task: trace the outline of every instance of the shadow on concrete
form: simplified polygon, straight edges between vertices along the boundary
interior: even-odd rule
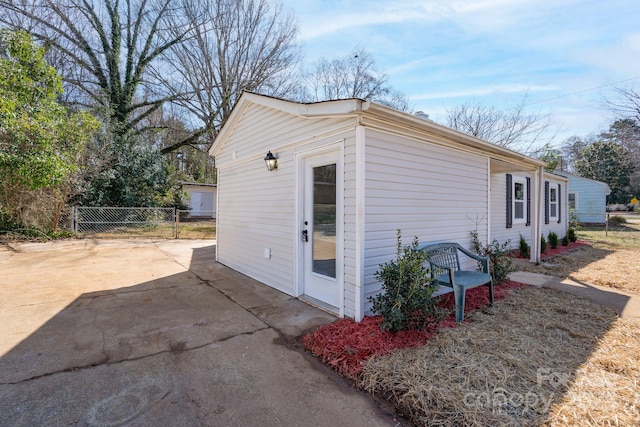
[[[309,356],[288,347],[285,343],[310,328],[336,320],[333,316],[253,280],[215,262],[215,245],[196,247],[189,258],[189,243],[155,243],[132,248],[87,247],[75,251],[18,253],[2,261],[1,285],[5,341],[5,352],[0,358],[0,424],[15,426],[52,425],[248,425],[390,425],[393,419],[367,396],[359,393]],[[126,281],[137,284],[121,287]]]

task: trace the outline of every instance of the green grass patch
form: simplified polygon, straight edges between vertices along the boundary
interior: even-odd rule
[[[628,249],[640,249],[640,224],[628,223],[627,224],[611,225],[607,228],[603,226],[595,227],[582,227],[577,232],[579,240],[580,239],[589,241],[593,246],[603,248]]]

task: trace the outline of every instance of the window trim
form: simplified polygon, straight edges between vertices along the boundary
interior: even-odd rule
[[[559,216],[559,196],[558,198],[559,192],[557,187],[550,186],[549,189],[549,220],[557,220]],[[555,201],[553,201],[552,195],[555,194]],[[555,214],[553,208],[551,207],[555,207]]]
[[[568,196],[567,203],[568,209],[572,209],[575,211],[577,210],[579,205],[578,202],[578,192],[576,191],[570,191],[569,193],[568,191]],[[574,205],[572,208],[570,200],[572,194],[574,197]]]
[[[527,204],[528,200],[527,193],[527,182],[526,177],[522,176],[513,175],[512,180],[512,187],[511,189],[513,197],[512,198],[512,220],[513,224],[525,224],[527,221]],[[516,185],[518,184],[522,185],[523,192],[521,201],[516,198]],[[520,218],[516,217],[516,203],[522,203],[522,217]]]

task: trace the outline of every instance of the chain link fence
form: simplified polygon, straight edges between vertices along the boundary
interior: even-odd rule
[[[189,211],[172,208],[130,207],[81,207],[72,207],[71,216],[71,228],[76,237],[109,238],[137,237],[170,239],[177,238],[211,239],[215,237],[215,217],[214,212],[198,212],[198,216],[193,216]]]

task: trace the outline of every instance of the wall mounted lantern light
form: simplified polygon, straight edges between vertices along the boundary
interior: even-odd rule
[[[272,171],[276,169],[277,169],[277,158],[270,152],[272,151],[268,151],[268,152],[264,159],[268,171]]]

